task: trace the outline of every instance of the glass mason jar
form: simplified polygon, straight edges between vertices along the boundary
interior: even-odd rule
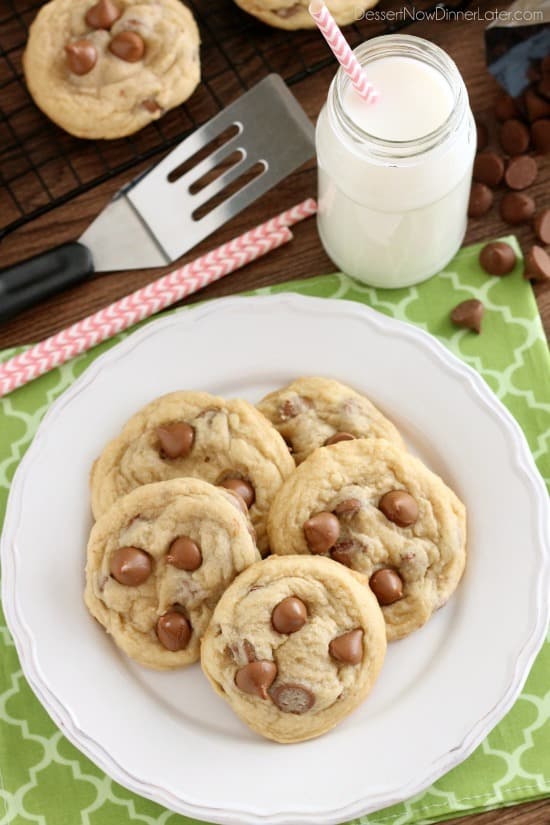
[[[451,112],[438,128],[417,139],[400,141],[382,139],[365,132],[344,109],[345,92],[351,81],[340,68],[332,82],[326,103],[318,119],[316,133],[319,208],[318,229],[325,250],[342,271],[367,284],[383,287],[403,287],[425,280],[446,265],[460,247],[465,233],[473,162],[476,146],[476,132],[465,85],[456,65],[443,50],[428,41],[407,35],[386,35],[369,40],[356,48],[355,55],[368,72],[369,62],[391,57],[404,57],[425,62],[439,73],[448,84],[452,98]]]

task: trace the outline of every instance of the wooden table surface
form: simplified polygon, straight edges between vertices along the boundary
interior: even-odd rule
[[[36,341],[60,329],[168,271],[168,266],[166,270],[133,272],[101,276],[27,312],[0,327],[0,348]],[[225,295],[294,278],[303,278],[335,270],[323,250],[317,237],[314,220],[298,226],[291,246],[276,252],[204,290],[199,299]],[[57,243],[77,238],[125,180],[120,177],[102,185],[7,237],[0,247],[0,261],[3,266],[43,250]],[[456,61],[467,83],[474,112],[494,125],[491,109],[498,87],[485,69],[483,39],[484,22],[454,22],[416,23],[408,29],[410,33],[429,38],[444,48]],[[316,184],[315,168],[313,162],[293,175],[184,258],[188,260],[304,198],[315,194]],[[550,825],[550,799],[452,820],[457,825]],[[293,90],[310,116],[316,117],[324,101],[333,68],[321,72],[294,86]],[[511,232],[500,219],[496,207],[485,218],[470,222],[465,242],[473,242]],[[538,180],[529,192],[536,198],[537,208],[550,205],[550,160],[542,161]],[[539,308],[548,334],[550,330],[550,284],[535,287]],[[516,233],[525,250],[533,242],[533,235],[529,227],[520,227]],[[495,8],[495,3],[480,2],[481,9]]]

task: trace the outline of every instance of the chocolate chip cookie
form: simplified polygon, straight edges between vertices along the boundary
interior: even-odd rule
[[[308,12],[309,0],[236,0],[237,4],[244,10],[271,26],[291,30],[306,28],[313,28],[315,24]],[[326,0],[326,4],[336,21],[341,25],[351,24],[361,19],[364,11],[373,7],[377,4],[377,0],[335,0]]]
[[[205,631],[217,601],[235,576],[260,558],[248,520],[237,499],[231,492],[197,479],[184,478],[142,486],[117,501],[96,523],[91,532],[87,552],[85,602],[91,613],[112,636],[119,648],[140,663],[156,669],[173,669],[192,663],[199,658],[200,640]]]
[[[93,466],[91,476],[92,509],[96,519],[119,498],[140,485],[185,476],[201,478],[215,485],[222,485],[240,496],[247,506],[257,535],[258,546],[264,553],[267,549],[266,519],[269,508],[276,492],[295,467],[286,445],[274,427],[250,404],[242,400],[226,400],[203,392],[181,391],[154,400],[130,419],[119,436],[109,443]]]
[[[200,81],[199,33],[191,12],[178,0],[52,0],[42,7],[31,26],[23,61],[27,86],[36,103],[49,118],[71,134],[85,138],[116,138],[131,134],[187,99]]]
[[[384,438],[395,443],[399,448],[406,449],[401,436],[393,424],[364,396],[336,380],[318,377],[301,377],[283,388],[269,394],[258,404],[258,408],[274,425],[286,441],[293,454],[295,460],[298,465],[317,447],[361,437],[373,437]]]
[[[279,556],[253,565],[236,579],[219,601],[202,644],[200,664],[217,693],[223,697],[242,720],[255,731],[268,738],[283,743],[298,742],[321,735],[339,723],[363,701],[372,688],[383,663],[386,646],[384,622],[376,600],[360,577],[329,559],[307,556]]]
[[[466,514],[464,506],[454,493],[418,459],[383,439],[358,439],[319,449],[310,455],[284,484],[275,498],[268,520],[268,531],[272,553],[280,554],[310,554],[326,556],[366,576],[382,608],[390,641],[407,635],[424,624],[435,610],[444,604],[456,588],[464,569],[466,554]]]

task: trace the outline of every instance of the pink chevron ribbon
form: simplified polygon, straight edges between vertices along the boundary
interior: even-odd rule
[[[349,77],[356,90],[367,102],[374,103],[380,95],[367,78],[365,71],[353,53],[344,36],[328,9],[323,0],[312,0],[309,6],[309,12],[336,58]]]
[[[317,205],[314,199],[308,199],[301,203],[191,262],[46,339],[0,365],[0,397],[42,375],[142,320],[166,308],[290,241],[293,237],[289,227],[316,213]]]

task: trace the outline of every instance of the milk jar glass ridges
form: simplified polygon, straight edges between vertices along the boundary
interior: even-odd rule
[[[419,38],[401,35],[388,35],[369,40],[354,51],[368,75],[369,63],[392,57],[403,57],[424,62],[448,84],[451,99],[450,112],[436,129],[414,140],[389,140],[376,137],[363,130],[344,108],[350,80],[341,68],[333,79],[326,104],[319,117],[316,132],[319,207],[318,226],[320,236],[327,253],[341,270],[367,284],[384,287],[402,287],[420,282],[444,267],[460,247],[465,233],[473,161],[476,145],[475,127],[464,82],[454,62],[438,46]],[[418,88],[418,94],[430,94],[429,88]]]

